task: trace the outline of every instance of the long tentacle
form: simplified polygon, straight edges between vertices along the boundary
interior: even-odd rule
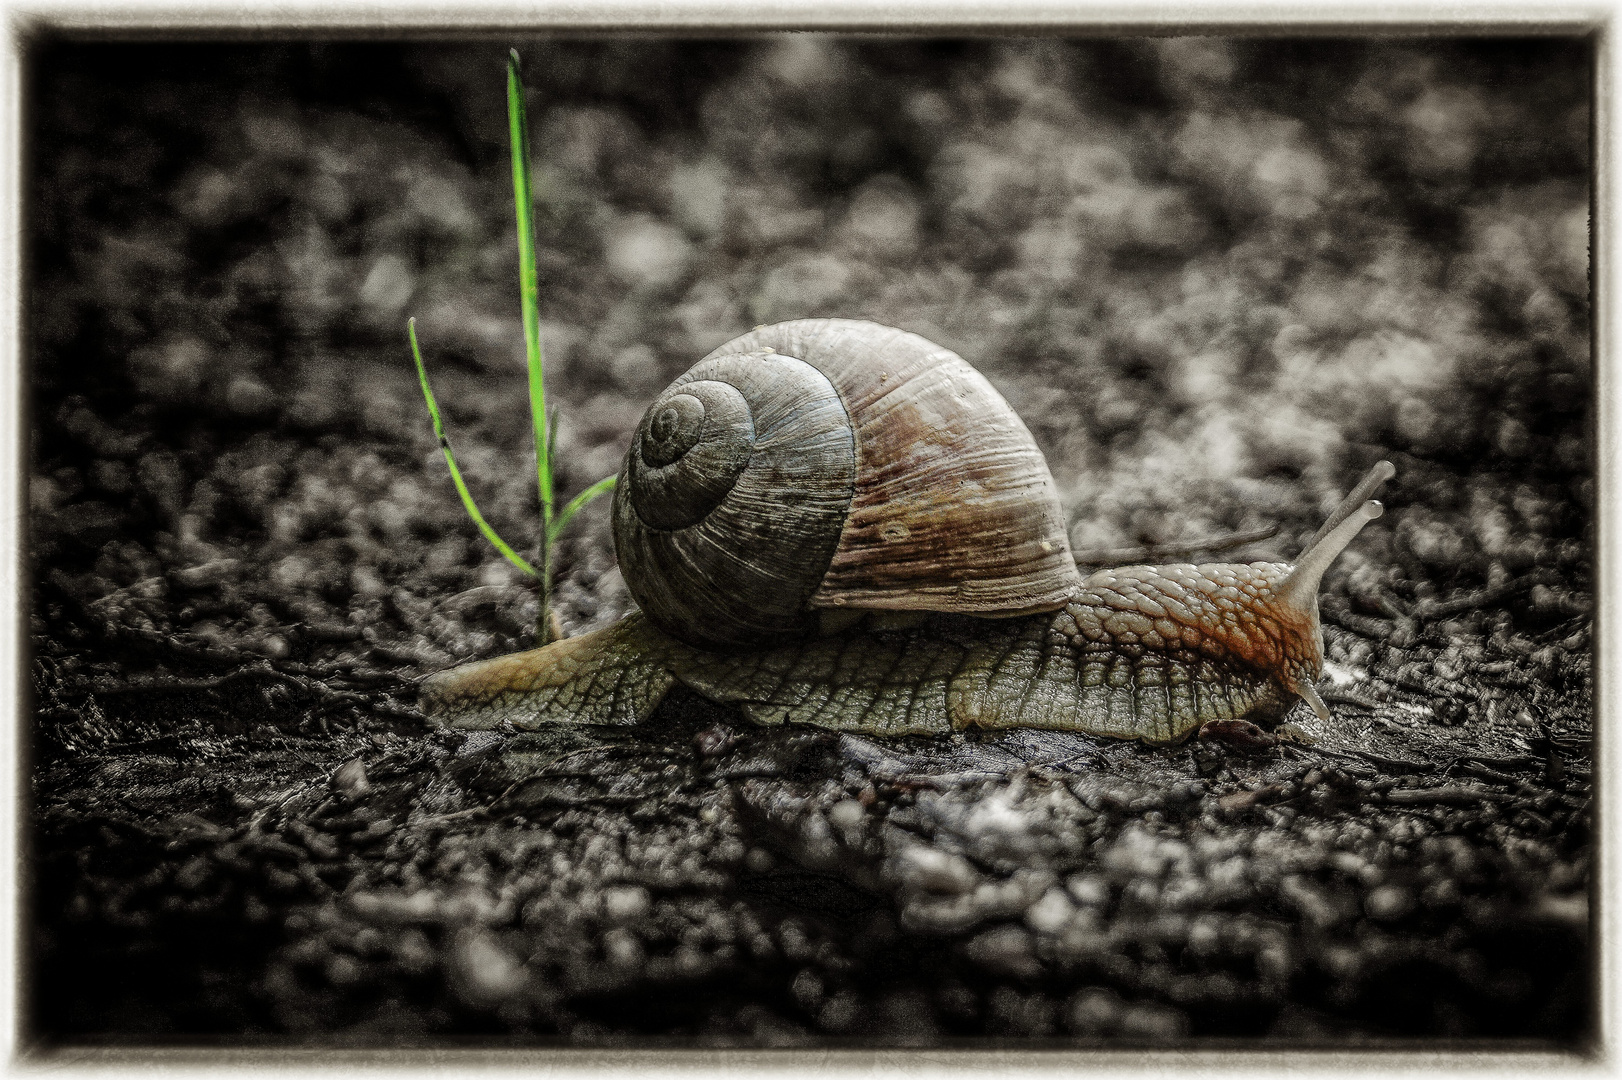
[[[1286,605],[1302,612],[1315,611],[1317,593],[1324,572],[1368,522],[1377,519],[1383,512],[1383,506],[1377,501],[1369,500],[1353,510],[1320,541],[1308,548],[1279,589],[1279,599]]]
[[[1395,467],[1389,460],[1381,460],[1374,465],[1358,484],[1343,500],[1308,542],[1297,562],[1304,562],[1309,553],[1348,517],[1376,494],[1385,483],[1395,475]]]

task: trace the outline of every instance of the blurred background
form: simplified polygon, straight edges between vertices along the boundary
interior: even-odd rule
[[[809,316],[863,317],[913,330],[956,350],[988,375],[1032,427],[1062,490],[1078,551],[1151,544],[1280,522],[1287,532],[1259,554],[1288,556],[1359,472],[1380,455],[1400,465],[1389,535],[1370,557],[1406,579],[1476,585],[1535,567],[1580,568],[1590,507],[1588,242],[1590,49],[1575,40],[921,39],[790,34],[716,42],[625,38],[519,42],[531,95],[543,329],[565,495],[615,471],[645,402],[705,352],[758,323]],[[413,315],[464,471],[496,528],[525,550],[536,534],[503,95],[505,44],[41,44],[32,55],[29,321],[33,538],[37,564],[81,596],[108,595],[168,568],[242,559],[238,572],[303,596],[307,618],[343,623],[400,582],[439,595],[514,578],[467,523],[440,459],[411,369],[403,325]],[[563,554],[562,617],[578,629],[624,611],[601,505],[575,525]],[[275,616],[223,612],[186,628],[276,652]],[[449,629],[423,642],[432,660],[504,645]]]
[[[1591,1024],[1587,898],[1593,452],[1589,235],[1593,46],[1579,38],[977,38],[776,34],[713,40],[621,36],[446,42],[33,41],[26,59],[26,357],[34,705],[31,1016],[44,1033],[98,1039],[531,1037],[601,1046],[639,1036],[742,1045],[1002,1037],[1154,1043],[1191,1037],[1579,1039]],[[435,732],[409,709],[409,679],[534,642],[534,594],[467,521],[436,444],[411,363],[405,320],[416,325],[464,474],[494,527],[526,553],[538,535],[504,100],[506,51],[516,44],[529,88],[544,341],[564,498],[616,470],[646,402],[706,352],[757,324],[810,316],[867,318],[917,332],[964,355],[1010,400],[1048,456],[1080,552],[1107,553],[1277,525],[1279,534],[1227,557],[1289,559],[1369,464],[1394,460],[1387,516],[1368,528],[1325,579],[1326,648],[1336,676],[1339,758],[1104,747],[1027,732],[908,748],[807,733],[751,734],[688,707],[577,784],[586,809],[485,812],[526,775],[487,741]],[[575,633],[627,612],[602,500],[575,521],[560,551],[559,614]],[[1416,780],[1395,758],[1439,761],[1424,782],[1451,786],[1462,752],[1497,754],[1463,788],[1385,793]],[[783,779],[725,780],[734,736],[740,760],[789,759]]]

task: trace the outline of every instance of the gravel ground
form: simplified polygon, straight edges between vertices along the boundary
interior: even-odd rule
[[[1080,551],[1105,564],[1141,549],[1276,524],[1280,533],[1225,557],[1289,558],[1370,462],[1397,463],[1387,508],[1328,575],[1323,600],[1334,722],[1294,717],[1312,740],[1243,751],[1199,742],[1168,750],[1039,731],[925,742],[758,729],[697,697],[676,697],[641,729],[449,734],[416,713],[412,681],[446,665],[532,645],[535,597],[463,517],[421,405],[403,329],[414,315],[461,463],[491,522],[522,550],[535,536],[499,43],[232,45],[40,41],[29,62],[29,467],[33,731],[28,1022],[37,1045],[925,1046],[1374,1045],[1586,1047],[1594,1029],[1589,904],[1593,487],[1588,257],[1590,45],[1577,40],[926,40],[797,35],[721,41],[519,41],[532,94],[543,328],[566,495],[614,471],[644,404],[703,353],[758,323],[805,316],[864,317],[919,332],[969,358],[1020,411],[1049,458]],[[559,613],[569,633],[604,626],[630,609],[600,504],[578,518],[561,550]]]

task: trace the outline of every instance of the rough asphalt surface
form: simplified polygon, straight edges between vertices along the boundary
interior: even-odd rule
[[[463,469],[493,524],[524,551],[536,535],[501,91],[506,42],[441,45],[37,44],[28,76],[32,737],[27,1018],[40,1044],[649,1045],[1233,1045],[1585,1045],[1593,1030],[1590,811],[1592,478],[1588,258],[1590,46],[1580,41],[853,40],[801,36],[740,40],[519,42],[532,94],[543,321],[566,495],[613,471],[645,403],[700,355],[754,324],[799,316],[865,317],[924,333],[980,366],[1033,428],[1074,517],[1073,546],[1102,563],[1142,561],[1144,550],[1277,523],[1279,534],[1221,558],[1289,558],[1370,462],[1398,464],[1387,507],[1326,578],[1323,602],[1332,724],[1296,713],[1304,739],[1245,750],[1198,741],[1167,750],[1042,731],[913,741],[758,728],[693,696],[670,700],[645,728],[449,734],[416,713],[412,679],[533,642],[534,595],[464,519],[424,415],[403,332],[414,314]],[[560,616],[571,633],[607,624],[629,607],[600,504],[573,525],[561,553]]]

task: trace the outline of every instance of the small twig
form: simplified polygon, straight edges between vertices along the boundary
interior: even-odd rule
[[[167,734],[126,743],[109,743],[101,746],[97,752],[91,756],[98,758],[149,751],[181,748],[179,735]]]
[[[718,767],[704,774],[704,778],[712,780],[743,780],[756,778],[771,779],[782,778],[786,772],[782,767],[745,765],[734,768]]]
[[[1405,689],[1426,699],[1441,697],[1474,700],[1474,695],[1468,687],[1455,680],[1447,680],[1433,674],[1427,676],[1421,671],[1415,671],[1412,665],[1403,664],[1390,674],[1381,673],[1375,676],[1395,687]]]
[[[301,628],[295,627],[305,640],[313,642],[338,643],[352,642],[362,640],[363,632],[362,627],[345,624],[313,624],[305,623]]]
[[[421,827],[469,819],[488,814],[490,808],[476,806],[459,811],[423,817],[407,823],[415,827]]]
[[[1333,690],[1320,690],[1320,695],[1326,702],[1353,705],[1358,707],[1377,712],[1382,706],[1377,702],[1351,691]]]
[[[1127,565],[1199,553],[1224,551],[1269,539],[1278,533],[1280,527],[1274,526],[1244,532],[1218,536],[1179,544],[1159,545],[1077,552],[1073,553],[1074,562],[1081,565]]]
[[[210,678],[190,678],[176,677],[135,681],[112,685],[70,685],[63,687],[70,692],[111,696],[120,694],[165,691],[190,691],[218,689],[230,683],[252,679],[265,679],[307,689],[307,680],[272,668],[263,662]]]
[[[1459,772],[1498,784],[1515,787],[1530,786],[1531,782],[1523,778],[1512,776],[1467,758],[1457,760],[1450,764],[1449,769],[1455,769]]]
[[[1388,640],[1399,628],[1397,624],[1390,621],[1359,615],[1351,611],[1344,601],[1337,597],[1326,595],[1320,599],[1320,611],[1323,618],[1361,637]]]
[[[1066,757],[1054,762],[1035,763],[1042,767],[1052,769],[1061,769],[1066,773],[1072,773],[1077,771],[1068,767],[1076,761],[1088,760],[1090,764],[1098,757],[1095,751],[1088,751]]]
[[[1362,751],[1338,751],[1315,745],[1297,744],[1297,748],[1342,759],[1358,759],[1392,772],[1437,772],[1437,766],[1427,763],[1393,759]]]
[[[1395,632],[1412,636],[1417,628],[1417,620],[1412,616],[1409,606],[1384,587],[1375,589],[1372,598],[1377,608],[1395,623]]]
[[[595,753],[610,757],[617,753],[629,752],[640,755],[662,757],[668,759],[686,756],[662,748],[621,743],[607,743],[592,746],[582,747],[564,754],[543,766],[537,771],[536,776],[575,778],[601,778],[598,774],[567,771],[554,771],[557,766],[574,758]]]
[[[1486,766],[1499,769],[1532,769],[1542,767],[1544,763],[1542,759],[1529,755],[1513,757],[1498,757],[1479,754],[1468,754],[1462,756],[1460,760],[1474,762]]]
[[[337,677],[379,682],[390,680],[398,682],[403,689],[410,681],[396,675],[366,670],[336,674],[335,668],[348,667],[350,662],[321,662],[309,664],[287,659],[273,659],[232,646],[188,641],[174,634],[109,622],[96,616],[87,603],[63,590],[59,590],[63,598],[78,608],[105,637],[144,646],[162,655],[175,658],[237,668],[260,670],[267,668],[297,678],[321,681]]]
[[[1439,804],[1446,805],[1477,805],[1483,802],[1512,802],[1519,801],[1517,796],[1480,787],[1468,787],[1451,785],[1427,789],[1396,789],[1386,792],[1383,797],[1385,802],[1403,805]]]
[[[1552,571],[1537,570],[1506,582],[1445,600],[1425,599],[1414,605],[1412,615],[1418,619],[1432,619],[1445,617],[1497,605],[1521,592],[1530,590],[1538,585],[1551,585],[1559,582],[1560,576]]]
[[[142,680],[104,686],[83,683],[58,685],[57,693],[104,697],[124,694],[218,690],[236,681],[263,680],[295,688],[321,700],[324,706],[353,707],[426,725],[432,722],[419,711],[387,702],[379,697],[382,686],[374,686],[369,693],[336,687],[311,674],[309,666],[289,661],[278,661],[235,650],[197,647],[125,627],[121,631],[146,644],[157,645],[174,655],[220,663],[237,663],[237,669],[215,676],[198,678],[176,677]],[[399,685],[390,689],[405,690],[409,688],[405,680],[396,680]]]
[[[1413,619],[1408,605],[1386,588],[1381,587],[1374,590],[1374,601],[1383,613],[1399,622]]]
[[[431,727],[436,726],[435,722],[419,710],[404,706],[394,705],[387,702],[369,701],[365,708],[373,714],[392,717],[411,721],[424,726]]]
[[[568,809],[590,806],[633,806],[647,798],[641,795],[616,795],[609,793],[584,795],[543,794],[536,798],[522,799],[514,793],[542,778],[533,777],[519,782],[508,789],[490,805],[487,812],[493,816],[504,816],[523,813],[532,809],[562,807]],[[545,779],[553,779],[553,775],[547,774]]]

